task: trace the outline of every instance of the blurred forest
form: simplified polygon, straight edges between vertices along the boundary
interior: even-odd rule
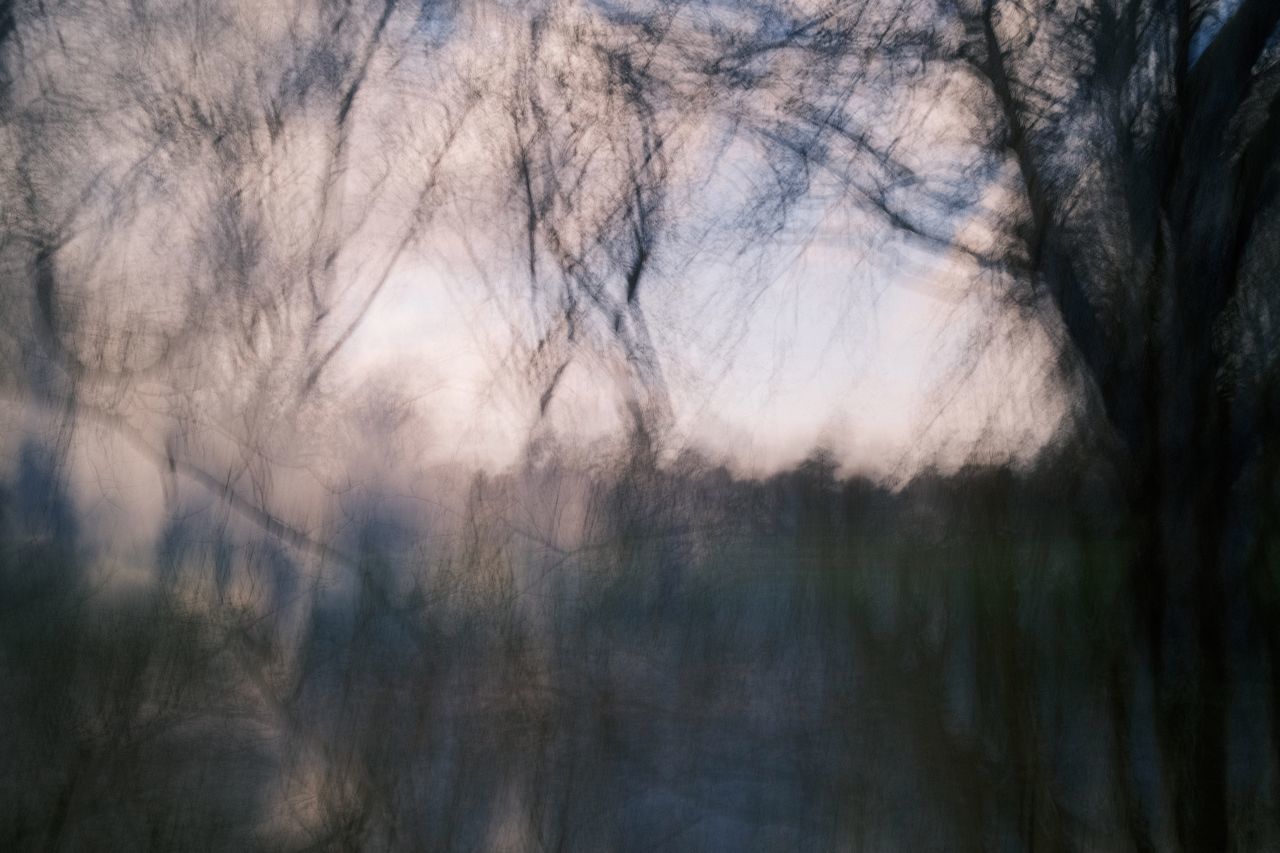
[[[1280,850],[1280,303],[1280,3],[1266,0],[473,0],[0,0],[0,848],[8,850]],[[997,398],[1026,387],[1050,437],[1018,443],[981,430],[957,461],[923,453],[880,474],[822,445],[775,471],[751,465],[751,447],[714,452],[680,433],[684,386],[733,360],[764,295],[793,268],[834,258],[876,279],[917,288],[982,320],[919,399],[940,418],[979,380]],[[424,459],[426,446],[462,442],[414,384],[428,369],[366,370],[384,320],[447,279],[499,319],[461,312],[449,322],[479,339],[495,378],[479,403],[507,400],[517,459],[498,466]],[[571,400],[589,386],[611,401],[609,422],[587,439]],[[978,370],[993,351],[1009,365],[1003,377]]]
[[[839,476],[828,453],[765,480],[742,480],[689,454],[665,468],[634,446],[614,457],[549,461],[469,483],[462,513],[425,522],[418,501],[387,494],[354,509],[340,564],[324,582],[304,578],[297,560],[269,534],[217,524],[208,514],[174,518],[155,547],[154,581],[113,592],[87,575],[93,548],[76,534],[76,508],[53,486],[49,455],[29,448],[5,499],[3,651],[6,669],[5,831],[14,848],[163,849],[1019,849],[1032,846],[1123,850],[1163,765],[1149,721],[1125,702],[1134,670],[1125,571],[1135,544],[1107,489],[1066,452],[1031,473],[976,467],[951,476],[923,473],[899,491]],[[1270,711],[1264,662],[1243,670],[1232,713],[1232,809],[1253,839],[1274,838]]]

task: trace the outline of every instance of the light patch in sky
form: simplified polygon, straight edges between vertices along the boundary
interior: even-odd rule
[[[669,437],[676,446],[694,445],[748,473],[766,473],[797,462],[818,444],[833,449],[849,469],[890,478],[907,476],[926,463],[949,469],[971,458],[979,445],[988,453],[1024,461],[1052,436],[1064,412],[1044,387],[1051,351],[1048,343],[1001,306],[975,297],[954,300],[956,283],[919,281],[913,272],[860,263],[853,252],[827,248],[813,252],[766,289],[731,337],[720,323],[699,324],[702,289],[726,286],[708,277],[688,287],[663,290],[664,366],[673,418]],[[534,432],[549,427],[570,442],[585,443],[613,434],[623,425],[618,391],[587,352],[570,368],[545,416],[539,413],[537,390],[520,381],[523,353],[512,332],[500,297],[455,274],[423,265],[401,269],[352,342],[344,376],[352,384],[371,374],[392,375],[410,397],[421,402],[433,425],[428,457],[498,468],[514,462]]]

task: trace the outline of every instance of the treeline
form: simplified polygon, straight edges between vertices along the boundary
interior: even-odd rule
[[[153,566],[109,566],[82,529],[52,454],[28,445],[0,498],[0,657],[4,727],[0,834],[7,849],[651,849],[664,843],[679,849],[1128,849],[1143,834],[1172,832],[1156,775],[1184,758],[1158,750],[1149,709],[1128,699],[1143,695],[1141,667],[1127,632],[1129,545],[1124,520],[1107,506],[1104,481],[1066,455],[1024,472],[989,466],[919,476],[898,490],[841,473],[828,453],[766,479],[741,479],[690,454],[664,465],[637,451],[587,470],[554,456],[500,476],[475,476],[456,510],[416,529],[406,503],[368,498],[364,519],[338,532],[329,558],[301,555],[207,506],[203,513],[175,510],[155,545]],[[1270,783],[1277,752],[1242,747],[1274,742],[1267,664],[1240,660],[1232,697],[1232,801],[1240,830],[1261,843],[1280,836]]]

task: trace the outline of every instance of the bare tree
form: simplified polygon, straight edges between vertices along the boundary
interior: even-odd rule
[[[446,161],[474,98],[458,77],[430,65],[445,45],[439,35],[446,6],[401,7],[393,1],[375,6],[340,4],[275,7],[248,15],[232,5],[180,4],[167,7],[15,4],[4,43],[4,292],[7,332],[3,386],[8,399],[41,404],[113,429],[170,472],[226,491],[232,500],[264,521],[275,512],[271,496],[279,462],[305,446],[297,413],[323,417],[325,371],[350,340],[399,264],[420,249],[425,229],[446,199]],[[388,96],[407,72],[422,86],[405,98]]]
[[[1273,501],[1276,366],[1272,323],[1280,80],[1276,48],[1280,6],[1271,2],[983,2],[758,5],[743,10],[727,28],[706,11],[717,59],[696,65],[710,81],[746,90],[747,103],[772,90],[770,115],[739,111],[789,169],[788,194],[813,191],[816,171],[835,173],[854,205],[878,214],[922,248],[970,259],[976,280],[997,284],[1060,344],[1063,384],[1077,400],[1077,427],[1097,436],[1119,465],[1128,495],[1134,541],[1132,633],[1135,659],[1153,677],[1162,790],[1168,790],[1174,834],[1184,849],[1225,849],[1233,843],[1228,817],[1227,717],[1232,698],[1230,638],[1248,633],[1240,620],[1271,621],[1247,608],[1245,553],[1265,536],[1254,503]],[[1162,807],[1135,807],[1135,843],[1148,848],[1161,833]],[[896,124],[923,104],[940,112],[909,130]],[[949,136],[953,145],[923,151],[919,140]],[[1113,689],[1127,695],[1136,690],[1122,674]]]
[[[316,747],[327,810],[314,841],[392,845],[413,800],[417,756],[400,756],[353,696],[379,694],[382,710],[422,701],[396,725],[430,744],[429,700],[376,670],[378,657],[435,666],[412,594],[398,595],[375,546],[339,549],[283,515],[274,500],[292,469],[335,487],[305,429],[323,420],[342,357],[401,266],[414,256],[451,253],[444,231],[462,234],[478,275],[500,268],[498,294],[520,327],[518,360],[545,415],[574,364],[589,359],[616,382],[631,422],[627,457],[582,528],[609,532],[598,559],[631,571],[599,572],[597,596],[625,620],[650,596],[655,655],[683,661],[667,610],[692,558],[676,545],[653,546],[683,507],[658,458],[657,438],[667,413],[667,373],[653,309],[686,279],[704,240],[727,252],[723,288],[746,307],[768,250],[834,207],[851,214],[850,242],[900,241],[1013,308],[1058,347],[1057,385],[1074,415],[1063,431],[1109,460],[1123,486],[1129,559],[1123,640],[1104,649],[1123,816],[1134,847],[1221,851],[1250,843],[1233,824],[1231,714],[1245,700],[1234,662],[1263,647],[1280,668],[1280,596],[1268,574],[1280,468],[1280,367],[1276,364],[1277,160],[1280,155],[1280,5],[1272,0],[814,0],[488,3],[298,2],[255,11],[243,3],[0,3],[0,394],[54,413],[59,454],[86,423],[102,424],[151,457],[168,484],[185,476],[270,535],[354,569],[363,622],[316,628],[316,660],[327,659],[321,629],[351,634],[330,689],[343,714],[312,724],[300,717],[311,697],[242,671],[281,726],[323,742],[330,723],[369,734],[328,753]],[[842,618],[860,664],[896,704],[923,707],[914,731],[941,773],[978,779],[996,762],[1014,781],[956,792],[945,806],[970,846],[982,846],[1005,806],[1024,841],[1062,844],[1032,652],[1024,653],[1013,549],[989,548],[988,580],[955,594],[972,604],[977,699],[996,711],[958,736],[938,697],[965,629],[945,627],[910,572],[894,580],[895,596],[924,602],[883,631],[850,602]],[[607,770],[550,752],[568,734],[547,722],[568,699],[528,686],[540,665],[572,695],[578,662],[561,648],[545,662],[512,650],[526,625],[512,613],[511,526],[490,520],[489,488],[478,482],[469,505],[468,582],[486,589],[458,611],[463,623],[496,599],[507,608],[495,631],[456,628],[506,668],[490,682],[528,701],[510,716],[535,733],[512,741],[540,756],[531,778],[587,773],[528,800],[528,824],[568,845],[574,792]],[[819,455],[797,473],[799,557],[823,568],[823,584],[848,584],[833,462]],[[577,611],[549,629],[570,648],[595,631]],[[598,698],[610,728],[635,712],[608,683]],[[976,505],[1006,501],[1013,485],[972,476]],[[792,624],[807,620],[827,586],[796,587]],[[558,520],[543,545],[566,564],[586,557],[557,544]],[[143,693],[122,688],[123,718],[139,716]],[[1158,749],[1151,770],[1134,746],[1150,729]],[[482,777],[477,798],[496,799],[499,779]],[[229,557],[213,559],[221,596]],[[39,832],[58,841],[57,814]]]

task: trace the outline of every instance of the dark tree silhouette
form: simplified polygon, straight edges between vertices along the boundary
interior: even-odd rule
[[[716,103],[767,150],[777,182],[762,200],[773,223],[792,201],[831,185],[922,249],[969,262],[976,282],[996,285],[1059,343],[1063,385],[1076,401],[1076,427],[1109,451],[1126,485],[1133,530],[1133,662],[1119,664],[1113,688],[1130,708],[1132,665],[1148,667],[1154,683],[1161,789],[1168,792],[1176,839],[1185,850],[1229,848],[1227,717],[1232,701],[1229,644],[1274,620],[1247,608],[1247,554],[1261,543],[1260,507],[1273,505],[1277,406],[1273,324],[1280,142],[1280,5],[1270,1],[956,2],[935,3],[750,4],[730,13],[711,4],[667,5],[663,13],[686,24],[685,69],[724,93]],[[1164,819],[1163,805],[1133,807],[1135,842],[1150,849]],[[616,12],[656,50],[671,38],[655,17]]]

